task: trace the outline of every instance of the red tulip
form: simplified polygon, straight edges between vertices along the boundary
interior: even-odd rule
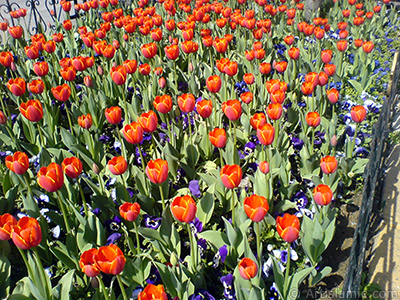
[[[124,61],[123,65],[127,73],[128,74],[132,74],[136,72],[137,68],[137,61],[135,60],[128,60]]]
[[[148,64],[143,64],[139,65],[139,71],[142,75],[146,76],[150,74],[151,68],[150,70],[150,65]]]
[[[122,251],[119,247],[114,244],[110,244],[109,246],[103,246],[98,249],[97,253],[94,254],[94,259],[96,267],[101,271],[107,274],[118,275],[123,271],[126,261],[126,259]]]
[[[11,38],[17,39],[21,38],[23,34],[23,30],[22,27],[18,26],[13,26],[15,27],[9,27],[8,30],[9,34],[13,37]]]
[[[332,56],[332,50],[328,49],[329,50],[325,50],[321,51],[321,59],[324,64],[327,64],[331,62]]]
[[[266,122],[266,117],[264,113],[257,113],[253,115],[250,120],[250,125],[251,125],[253,129],[257,130],[257,128],[265,124]]]
[[[270,73],[272,68],[271,69],[271,64],[269,63],[261,63],[259,67],[260,73],[265,75]]]
[[[118,106],[113,106],[115,107],[106,108],[105,112],[105,116],[108,122],[115,125],[120,123],[122,118],[122,111],[120,107]]]
[[[320,159],[320,166],[323,173],[327,174],[331,174],[335,172],[337,170],[337,166],[338,164],[336,158],[333,156],[326,156]]]
[[[143,133],[144,131],[140,124],[136,122],[132,122],[131,124],[127,124],[123,129],[123,133],[124,137],[128,143],[133,144],[139,144],[143,139]]]
[[[110,160],[108,162],[108,166],[112,174],[117,175],[121,175],[125,173],[128,167],[126,160],[121,156],[117,157],[114,157]]]
[[[168,113],[172,108],[172,100],[171,96],[167,95],[162,95],[164,96],[156,96],[155,100],[153,101],[153,105],[157,111],[164,114]]]
[[[366,110],[363,106],[359,105],[358,105],[351,108],[351,117],[354,122],[359,123],[363,122],[365,120],[366,116]]]
[[[283,111],[282,105],[279,103],[272,103],[268,105],[267,109],[267,113],[268,117],[272,120],[278,120],[281,118]]]
[[[14,60],[13,56],[11,52],[4,52],[4,51],[0,53],[0,63],[5,67],[9,69],[14,61]]]
[[[64,159],[61,165],[63,170],[65,174],[71,178],[77,178],[82,172],[82,167],[83,169],[82,162],[76,157],[69,157]]]
[[[150,59],[154,57],[157,53],[158,49],[157,44],[153,43],[148,43],[150,44],[145,44],[141,46],[141,51],[145,58]]]
[[[321,184],[320,184],[314,188],[313,193],[314,199],[317,204],[323,206],[330,204],[332,200],[333,196],[333,194],[329,186]]]
[[[241,104],[240,104],[239,100],[235,99],[233,100],[229,100],[223,103],[222,104],[222,110],[229,120],[234,121],[238,120],[241,116],[242,112]]]
[[[295,241],[298,238],[300,229],[300,222],[298,218],[294,215],[291,215],[287,213],[285,213],[283,217],[279,216],[277,217],[276,221],[277,227],[277,231],[278,233],[286,242],[291,243]]]
[[[212,111],[213,105],[211,100],[202,100],[197,103],[197,111],[200,115],[201,117],[205,119],[209,117],[211,115]]]
[[[89,112],[87,115],[83,115],[79,117],[78,118],[78,122],[79,126],[85,129],[89,129],[92,125],[93,124],[91,115]]]
[[[212,93],[218,93],[221,88],[222,84],[221,78],[217,75],[214,75],[207,78],[206,83],[208,90]]]
[[[363,50],[365,53],[369,53],[372,52],[373,48],[374,50],[374,43],[370,41],[366,41],[368,42],[364,42],[362,45]]]
[[[56,163],[52,163],[47,167],[41,167],[37,175],[38,177],[38,182],[39,186],[49,192],[55,192],[60,189],[63,185],[64,181],[64,176],[62,171],[62,167]]]
[[[309,126],[314,127],[314,128],[319,126],[321,122],[321,118],[318,112],[308,112],[306,116],[306,121]]]
[[[189,223],[194,220],[197,211],[197,207],[195,202],[191,196],[187,195],[186,195],[182,197],[176,197],[173,201],[171,205],[171,211],[176,219],[181,222],[188,223]]]
[[[249,197],[246,197],[244,201],[244,209],[246,214],[251,220],[255,222],[259,222],[263,220],[269,209],[268,201],[265,197],[254,194]]]
[[[43,81],[40,79],[36,79],[38,80],[33,80],[32,82],[28,83],[28,88],[31,93],[36,94],[41,94],[44,90],[44,86],[45,88]]]
[[[17,224],[12,227],[12,231],[11,235],[14,243],[17,247],[23,250],[27,250],[40,244],[42,237],[41,227],[38,221],[34,218],[24,217],[19,220]]]
[[[99,275],[100,274],[100,270],[98,268],[95,263],[95,259],[94,258],[98,251],[97,249],[93,248],[84,252],[83,252],[80,258],[79,265],[83,272],[89,277],[94,277]]]
[[[76,70],[75,68],[71,66],[72,67],[68,67],[61,69],[60,68],[60,73],[64,80],[69,81],[73,81],[76,77]]]
[[[166,55],[168,59],[172,60],[176,60],[179,56],[179,47],[176,45],[169,45],[171,46],[166,46],[164,49]]]
[[[224,67],[224,73],[231,77],[237,74],[238,70],[238,64],[237,62],[229,61]]]
[[[26,87],[25,80],[22,78],[18,78],[17,76],[17,78],[9,80],[7,86],[11,93],[15,95],[16,96],[21,96],[25,93],[26,89]]]
[[[267,161],[263,161],[261,162],[260,162],[259,166],[259,170],[264,174],[268,174],[270,170],[270,167]]]
[[[12,231],[14,225],[17,225],[17,220],[11,215],[7,213],[0,215],[0,240],[6,241],[10,239],[11,239]]]
[[[28,169],[29,167],[29,160],[27,154],[23,153],[24,152],[16,151],[13,156],[7,156],[5,160],[6,165],[8,169],[17,174],[20,175],[24,174]]]
[[[146,168],[146,174],[150,181],[155,184],[160,184],[164,182],[168,177],[168,162],[164,160],[160,159],[155,159],[157,160],[150,160],[147,165]]]
[[[136,220],[136,219],[140,213],[140,206],[137,202],[133,203],[126,202],[120,206],[119,209],[119,210],[121,217],[128,221],[132,222]]]
[[[337,42],[337,49],[342,52],[346,51],[348,44],[346,40],[341,40]]]
[[[29,100],[25,103],[21,103],[19,109],[22,115],[27,119],[32,122],[37,122],[41,120],[43,116],[43,112],[42,105],[39,100]]]
[[[112,67],[110,73],[112,80],[118,85],[122,85],[126,82],[127,76],[127,72],[124,66],[120,65],[116,67]]]
[[[141,126],[143,128],[144,132],[153,132],[157,129],[158,121],[157,115],[151,110],[149,112],[145,113],[144,113],[139,117],[138,118],[138,122]]]
[[[298,48],[294,47],[293,47],[288,50],[289,57],[294,60],[297,60],[299,58],[300,54],[300,50]]]
[[[249,280],[253,278],[257,275],[258,271],[258,267],[256,263],[252,259],[248,258],[244,258],[239,262],[238,266],[239,272],[242,278],[246,280]]]
[[[6,123],[7,121],[7,117],[1,110],[0,113],[0,124],[2,125]]]
[[[285,71],[287,67],[287,63],[286,61],[282,61],[280,62],[276,62],[275,67],[274,65],[275,70],[279,73],[281,73],[285,72]]]
[[[273,143],[275,135],[275,131],[274,127],[270,124],[268,123],[264,123],[266,124],[262,125],[257,128],[257,136],[261,144],[266,145],[270,145]]]
[[[64,102],[68,100],[71,94],[71,90],[69,86],[66,84],[62,84],[64,85],[61,85],[51,89],[53,96],[59,101]]]
[[[168,297],[166,293],[165,292],[163,285],[158,285],[148,284],[145,289],[141,292],[140,292],[138,296],[138,300],[168,300]]]
[[[247,73],[243,75],[243,80],[247,83],[245,84],[251,85],[253,84],[255,80],[255,76],[251,73]]]
[[[333,104],[337,103],[337,102],[339,98],[339,92],[334,88],[330,89],[332,90],[327,90],[327,92],[328,100]]]
[[[242,179],[242,171],[240,166],[238,165],[226,165],[221,169],[220,173],[221,179],[225,187],[229,189],[233,189],[239,186],[240,183]]]
[[[187,113],[191,112],[194,108],[196,103],[195,100],[195,98],[193,94],[184,94],[180,96],[178,96],[178,105],[182,112]]]
[[[215,129],[209,132],[209,139],[212,144],[213,145],[218,148],[222,148],[225,147],[227,139],[225,129],[221,128],[215,128]]]

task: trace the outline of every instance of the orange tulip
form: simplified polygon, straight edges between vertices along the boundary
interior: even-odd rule
[[[141,46],[141,51],[145,58],[150,59],[154,57],[157,53],[158,48],[156,43],[149,43]]]
[[[51,89],[53,96],[59,101],[64,102],[68,100],[71,94],[71,90],[69,86],[66,84],[62,84],[64,85],[61,85]]]
[[[313,193],[314,199],[317,204],[323,206],[330,204],[332,200],[333,196],[333,194],[329,186],[322,184],[320,184],[314,188]]]
[[[253,115],[250,120],[250,125],[251,125],[253,129],[257,130],[257,128],[265,124],[266,122],[266,117],[264,113],[257,113]]]
[[[138,296],[138,300],[168,300],[168,297],[166,293],[165,292],[163,285],[158,285],[148,284],[145,289],[141,292],[140,292]]]
[[[195,98],[193,94],[184,94],[180,96],[178,96],[178,102],[179,108],[183,111],[181,112],[187,113],[192,112],[194,108],[196,103],[195,100]]]
[[[257,275],[258,271],[258,267],[256,263],[252,259],[248,258],[244,258],[239,262],[238,266],[239,272],[242,278],[246,280],[249,280],[253,278]]]
[[[285,240],[286,242],[291,243],[295,241],[298,238],[300,229],[300,222],[298,218],[294,215],[291,215],[287,213],[285,213],[283,217],[279,216],[277,217],[276,221],[277,227],[277,231],[281,238]]]
[[[108,166],[112,174],[117,175],[121,175],[125,173],[128,167],[126,160],[121,156],[117,157],[114,157],[110,160],[108,162]]]
[[[37,122],[41,120],[43,116],[43,112],[42,105],[39,100],[29,100],[25,103],[21,103],[19,109],[22,115],[27,119],[32,122]]]
[[[288,45],[290,46],[291,45],[294,43],[295,39],[293,35],[288,36],[284,37],[284,42]]]
[[[225,129],[221,128],[215,128],[215,129],[209,132],[209,139],[212,144],[213,145],[218,148],[222,148],[225,147],[227,139]]]
[[[168,162],[164,160],[160,159],[155,159],[157,160],[150,160],[147,165],[146,168],[146,174],[150,181],[155,184],[160,184],[167,180],[168,176]]]
[[[264,174],[268,174],[270,170],[270,167],[267,161],[263,161],[261,162],[260,162],[259,166],[259,170]]]
[[[321,51],[321,59],[324,64],[327,64],[331,62],[332,56],[332,50],[328,49],[329,50],[325,50]]]
[[[198,44],[196,42],[190,41],[185,41],[181,43],[181,47],[183,51],[187,54],[194,53],[198,51]]]
[[[71,66],[72,67],[67,67],[60,70],[60,73],[64,80],[69,81],[73,81],[76,77],[76,72],[75,68]]]
[[[324,72],[320,72],[318,76],[318,85],[321,86],[325,86],[328,82],[329,78],[328,77],[328,74]],[[328,69],[329,72],[331,72],[333,71],[332,75],[329,75],[330,76],[332,76],[334,73],[336,69],[336,67]]]
[[[248,50],[250,51],[245,51],[245,56],[248,61],[253,61],[255,58],[255,51],[253,50]]]
[[[146,76],[150,74],[151,68],[150,70],[150,65],[148,64],[141,64],[139,67],[139,71],[142,75]]]
[[[151,110],[150,111],[146,113],[142,113],[140,117],[138,117],[138,122],[145,132],[153,132],[157,129],[158,121],[157,115]]]
[[[82,162],[76,157],[69,157],[64,159],[61,166],[65,174],[71,178],[76,178],[82,173],[83,165],[82,167]]]
[[[89,277],[94,277],[99,275],[100,271],[96,265],[95,262],[94,258],[98,251],[97,249],[93,248],[84,252],[83,252],[80,258],[79,265],[83,272]]]
[[[53,53],[55,51],[56,47],[56,45],[54,41],[50,40],[48,41],[43,45],[43,49],[48,53]]]
[[[287,63],[286,61],[282,61],[280,62],[276,62],[275,67],[274,65],[275,70],[279,73],[281,73],[285,72],[285,71],[287,67]]]
[[[72,28],[72,22],[69,20],[65,20],[62,25],[65,30],[70,31]]]
[[[11,93],[15,95],[16,96],[21,96],[25,93],[26,89],[26,87],[25,80],[22,78],[16,78],[14,79],[10,79],[8,82],[7,86]]]
[[[27,250],[40,244],[42,237],[41,227],[38,221],[34,218],[24,217],[19,220],[17,224],[12,227],[12,231],[11,236],[14,243],[17,247],[23,250]]]
[[[214,40],[213,45],[217,52],[220,53],[225,53],[227,50],[228,45],[228,41],[224,38],[220,38],[216,37]]]
[[[224,73],[231,77],[237,74],[238,70],[238,64],[237,62],[229,61],[224,67]]]
[[[254,194],[249,197],[246,197],[244,201],[244,209],[246,214],[251,220],[255,222],[259,222],[263,220],[269,209],[268,201],[265,197]]]
[[[233,121],[237,120],[241,117],[242,111],[241,103],[236,99],[232,100],[229,100],[223,103],[222,104],[222,110],[229,120]]]
[[[321,122],[321,118],[318,112],[308,112],[306,116],[306,121],[308,125],[315,128],[315,127],[319,126]]]
[[[374,43],[370,41],[366,41],[368,42],[364,42],[362,45],[363,50],[365,53],[369,53],[372,52],[373,48],[374,50]]]
[[[13,56],[11,52],[4,52],[4,51],[0,53],[0,62],[3,66],[8,68],[11,67],[11,66],[14,61],[14,60]]]
[[[272,68],[271,69],[271,64],[269,63],[261,63],[259,67],[260,73],[265,75],[270,73]]]
[[[3,113],[5,112],[0,111],[0,124],[2,125],[6,123],[7,121],[7,116]]]
[[[44,90],[44,86],[45,88],[43,81],[40,79],[36,79],[38,80],[33,80],[32,82],[28,83],[28,88],[31,93],[36,94],[41,94]]]
[[[166,46],[164,49],[166,55],[168,59],[172,60],[176,60],[178,58],[179,54],[179,47],[176,45],[169,45],[171,46]]]
[[[24,174],[28,169],[29,167],[29,160],[27,154],[23,153],[24,152],[16,151],[13,156],[7,156],[5,160],[6,165],[8,169],[17,174],[20,175]]]
[[[124,204],[119,207],[119,210],[121,217],[128,221],[132,222],[136,220],[136,219],[140,213],[140,205],[137,203],[133,203],[125,202]]]
[[[300,54],[300,50],[298,48],[294,47],[293,47],[288,50],[289,57],[294,60],[297,60],[299,58]]]
[[[107,246],[101,246],[98,250],[94,255],[95,266],[101,271],[107,274],[118,275],[123,271],[126,261],[126,259],[122,251],[119,247],[114,244]]]
[[[115,125],[120,123],[122,118],[122,111],[120,107],[118,106],[113,106],[115,107],[106,108],[105,112],[105,116],[108,122]]]
[[[346,40],[341,40],[337,42],[337,49],[342,52],[346,51],[348,44]]]
[[[9,34],[13,37],[11,38],[17,39],[21,38],[23,34],[23,30],[22,27],[18,26],[13,26],[15,27],[9,27],[8,30]]]
[[[153,105],[157,111],[164,114],[168,113],[172,108],[172,100],[171,96],[167,95],[162,95],[164,96],[156,96],[155,100],[153,101]]]
[[[333,156],[326,156],[320,159],[320,166],[323,173],[327,174],[331,174],[335,172],[337,169],[337,161],[335,157]]]
[[[212,93],[218,93],[221,88],[222,84],[221,78],[217,75],[214,75],[207,78],[206,83],[208,90]]]
[[[74,57],[72,60],[72,64],[74,68],[78,71],[83,71],[87,68],[86,59],[85,57],[79,56],[78,57]]]
[[[366,116],[366,110],[363,106],[359,105],[358,105],[351,108],[351,117],[354,122],[359,123],[363,122],[365,120]]]
[[[198,102],[196,108],[197,106],[197,111],[200,115],[201,117],[205,119],[209,117],[211,115],[212,111],[213,105],[211,100],[202,100]]]
[[[173,201],[171,205],[171,211],[176,219],[181,222],[188,223],[189,223],[194,220],[197,211],[197,207],[195,202],[191,196],[187,195],[186,195],[182,197],[176,197]]]
[[[78,122],[79,126],[80,126],[85,129],[89,129],[92,125],[93,124],[91,115],[89,112],[87,115],[83,115],[79,117],[78,118]]]
[[[334,88],[330,89],[332,90],[327,90],[327,92],[328,100],[333,104],[337,103],[337,102],[339,98],[339,92]]]
[[[308,95],[306,96],[312,95],[312,94],[314,90],[314,86],[313,82],[304,82],[301,87],[301,89],[304,95]]]
[[[123,65],[127,73],[128,74],[132,74],[136,72],[137,68],[137,61],[135,60],[128,60],[124,61]]]
[[[257,128],[257,136],[261,144],[266,145],[270,145],[273,143],[275,135],[275,131],[274,127],[270,124],[268,123],[264,123],[266,124],[262,125]]]
[[[272,120],[278,120],[281,118],[283,111],[282,105],[279,103],[272,103],[268,105],[267,109],[267,113],[268,117]]]
[[[6,241],[7,240],[11,239],[13,225],[17,225],[17,220],[11,215],[7,213],[6,213],[2,215],[0,215],[0,240]]]
[[[242,179],[242,171],[240,166],[235,164],[233,165],[226,165],[221,169],[220,174],[221,179],[225,187],[229,189],[233,189],[239,186],[240,183]]]
[[[326,64],[324,67],[324,71],[327,75],[328,76],[330,77],[334,75],[336,71],[336,66],[333,64]],[[326,80],[327,82],[327,77]],[[320,85],[322,85],[321,83]]]
[[[64,180],[64,176],[62,171],[62,167],[56,163],[52,163],[47,167],[41,167],[37,175],[38,177],[38,182],[39,186],[49,192],[54,192],[58,190],[63,186]]]
[[[243,79],[246,83],[246,84],[250,85],[254,83],[255,79],[255,76],[251,73],[247,73],[243,75]]]
[[[285,100],[285,92],[284,92],[281,90],[277,90],[275,91],[274,91],[270,94],[271,98],[271,102],[274,103],[282,104]]]
[[[123,129],[123,133],[124,137],[128,143],[133,144],[139,144],[143,139],[143,133],[144,131],[140,124],[136,122],[132,122],[131,124],[127,124]]]
[[[126,82],[127,76],[127,72],[124,66],[120,65],[116,67],[112,67],[110,73],[112,80],[118,85],[122,85]]]

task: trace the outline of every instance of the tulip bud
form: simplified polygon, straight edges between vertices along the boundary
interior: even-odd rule
[[[93,163],[92,168],[92,169],[95,174],[99,174],[101,170],[100,169],[96,163]]]
[[[268,174],[270,170],[270,167],[267,161],[263,161],[261,162],[260,162],[259,166],[259,170],[264,174]]]
[[[189,69],[192,73],[194,68],[192,63],[190,61],[189,65]]]
[[[99,282],[97,277],[95,276],[96,277],[91,277],[91,286],[95,289],[99,288]]]
[[[0,124],[5,124],[7,121],[7,117],[1,110],[0,112]]]
[[[336,147],[337,143],[337,137],[335,134],[331,139],[330,143],[332,147]]]
[[[100,66],[99,65],[97,70],[99,75],[102,76],[104,72],[103,71],[102,67]]]
[[[14,62],[11,62],[11,69],[14,73],[17,69],[16,66]]]
[[[87,87],[92,87],[92,80],[90,76],[86,76],[84,79],[84,82]]]
[[[162,89],[164,89],[166,85],[166,81],[164,77],[161,77],[158,82],[159,83],[159,87]]]
[[[124,34],[123,37],[124,40],[127,41],[128,41],[129,38],[127,34]]]
[[[178,264],[178,259],[175,253],[173,252],[170,258],[170,262],[172,266],[176,266],[177,262]]]

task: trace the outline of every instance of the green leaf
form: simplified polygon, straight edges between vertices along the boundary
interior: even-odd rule
[[[69,272],[62,277],[55,288],[54,287],[52,291],[53,297],[54,297],[59,300],[67,300],[71,299],[71,297],[70,293],[72,289],[73,278],[75,271],[76,270],[70,270]]]
[[[313,286],[317,284],[319,282],[325,277],[329,275],[332,271],[332,268],[328,266],[326,266],[319,272],[318,273],[312,280],[312,281],[311,285]]]
[[[0,253],[0,297],[1,299],[5,298],[9,295],[11,270],[11,265],[9,261],[6,256],[2,253]]]
[[[199,238],[202,238],[206,240],[214,246],[216,248],[213,250],[217,250],[220,248],[225,245],[230,245],[229,240],[226,234],[220,231],[209,230],[199,233],[198,234]]]
[[[203,224],[203,226],[205,226],[211,218],[214,210],[214,206],[215,204],[214,200],[213,195],[207,192],[206,193],[202,198],[197,205],[198,209],[196,215]]]

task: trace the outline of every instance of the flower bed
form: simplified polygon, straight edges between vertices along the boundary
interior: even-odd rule
[[[0,132],[2,157],[0,216],[0,296],[9,299],[185,299],[295,299],[302,291],[298,286],[314,286],[331,272],[330,262],[319,260],[334,236],[337,208],[357,186],[368,158],[371,127],[377,118],[389,74],[391,47],[399,44],[395,35],[399,23],[394,11],[373,3],[335,2],[329,11],[329,18],[315,18],[307,24],[303,17],[304,3],[271,3],[261,0],[254,2],[160,1],[152,4],[145,0],[130,5],[113,0],[93,0],[74,6],[81,13],[75,25],[69,20],[70,2],[60,1],[68,20],[55,26],[57,31],[48,36],[39,34],[26,41],[21,27],[0,23],[6,40],[0,54],[0,71],[6,83],[1,91]],[[18,11],[11,15],[21,21]]]

